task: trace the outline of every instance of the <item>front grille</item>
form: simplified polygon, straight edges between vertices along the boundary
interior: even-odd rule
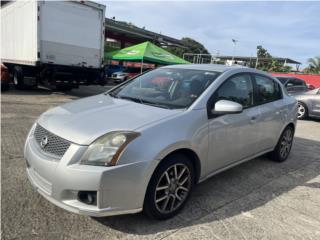
[[[38,124],[37,123],[34,133],[34,137],[37,143],[43,152],[48,153],[52,155],[54,155],[60,158],[63,156],[70,146],[71,144],[70,142],[58,136],[57,136],[50,132],[45,129]],[[47,143],[45,146],[43,143],[41,147],[41,143],[45,138],[47,139]]]

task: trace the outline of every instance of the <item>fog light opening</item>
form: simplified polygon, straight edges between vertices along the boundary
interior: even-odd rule
[[[96,205],[97,199],[96,201],[97,192],[95,191],[79,191],[78,194],[78,200],[83,203],[90,205]]]

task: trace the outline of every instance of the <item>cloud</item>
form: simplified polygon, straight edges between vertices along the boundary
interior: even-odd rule
[[[149,30],[162,33],[179,39],[183,37],[191,37],[202,43],[213,53],[217,50],[222,54],[232,54],[232,38],[239,40],[236,49],[236,54],[246,56],[255,55],[256,45],[263,45],[272,55],[292,58],[305,63],[309,57],[320,55],[320,39],[319,22],[320,2],[203,2],[199,1],[195,2],[183,2],[179,1],[173,2],[154,2],[132,1],[128,2],[118,1],[105,1],[103,2],[107,7],[106,13],[107,17],[111,17],[115,16],[117,20],[123,20],[134,24],[140,27],[144,26]]]

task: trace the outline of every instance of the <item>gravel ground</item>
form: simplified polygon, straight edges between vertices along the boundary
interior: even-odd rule
[[[23,154],[23,146],[28,130],[39,115],[47,109],[66,102],[105,91],[107,87],[82,87],[66,94],[42,89],[30,91],[18,91],[12,90],[2,94],[1,99],[2,104],[1,111],[1,233],[2,239],[144,239],[298,239],[320,239],[320,122],[315,120],[299,121],[294,145],[288,161],[281,163],[274,163],[263,157],[247,162],[214,177],[196,186],[192,195],[184,210],[179,215],[172,219],[164,221],[153,221],[141,214],[99,218],[85,217],[70,213],[51,204],[33,190],[27,179]]]

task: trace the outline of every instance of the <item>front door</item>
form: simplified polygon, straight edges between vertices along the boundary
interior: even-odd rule
[[[240,103],[243,107],[243,112],[236,114],[227,114],[219,116],[214,116],[209,119],[209,141],[208,162],[209,170],[212,172],[253,155],[256,153],[256,134],[257,128],[256,124],[260,117],[259,108],[253,106],[253,86],[252,79],[250,74],[236,74],[228,79],[215,91],[208,104],[210,109],[214,108],[215,101],[216,102],[223,99]]]

